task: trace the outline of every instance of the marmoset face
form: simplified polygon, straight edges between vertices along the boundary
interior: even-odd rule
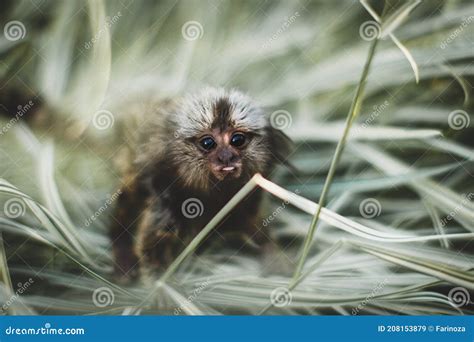
[[[210,88],[199,94],[184,98],[177,106],[174,114],[170,118],[176,128],[176,135],[175,145],[171,153],[179,175],[186,185],[205,189],[216,182],[247,181],[257,172],[264,172],[271,158],[268,122],[260,108],[254,105],[250,98],[237,91],[227,92],[221,89]]]

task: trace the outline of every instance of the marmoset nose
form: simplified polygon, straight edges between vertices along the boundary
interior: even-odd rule
[[[217,157],[219,162],[226,165],[236,160],[236,155],[230,150],[226,148],[224,148],[217,152]]]

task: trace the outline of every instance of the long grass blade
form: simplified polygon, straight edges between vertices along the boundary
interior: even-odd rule
[[[293,281],[296,281],[300,275],[302,269],[310,249],[319,219],[322,207],[324,207],[336,169],[345,146],[351,126],[361,109],[365,86],[373,58],[375,54],[378,39],[375,39],[371,44],[369,50],[367,60],[362,73],[347,119],[346,124],[342,138],[338,142],[325,183],[323,190],[320,197],[318,210],[314,216],[308,231],[308,234],[304,242],[301,255],[293,277]]]

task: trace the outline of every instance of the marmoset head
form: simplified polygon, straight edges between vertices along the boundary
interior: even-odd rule
[[[273,153],[276,148],[277,141],[276,136],[282,134],[271,126],[263,111],[247,96],[235,90],[227,91],[222,89],[208,88],[200,93],[188,96],[176,102],[172,110],[168,112],[168,118],[174,138],[173,144],[168,150],[168,159],[177,171],[177,175],[186,186],[203,189],[207,189],[217,182],[246,182],[257,172],[264,173],[268,172],[280,151]]]

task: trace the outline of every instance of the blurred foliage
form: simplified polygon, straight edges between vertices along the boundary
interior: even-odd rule
[[[0,176],[35,201],[22,202],[26,213],[16,218],[4,214],[7,202],[18,190],[3,182],[0,222],[6,259],[2,261],[2,297],[7,303],[17,291],[17,285],[32,277],[36,280],[5,312],[9,314],[160,313],[200,314],[257,314],[270,303],[275,289],[287,287],[307,230],[314,207],[302,198],[292,198],[272,226],[273,238],[280,244],[282,255],[274,260],[269,275],[259,259],[225,250],[188,258],[165,284],[138,284],[125,289],[112,282],[110,248],[106,233],[111,207],[88,227],[85,223],[121,185],[114,161],[118,149],[124,142],[125,103],[139,102],[146,96],[164,98],[195,90],[207,85],[238,88],[250,94],[271,113],[284,109],[291,120],[284,128],[298,146],[291,157],[300,174],[279,170],[271,181],[314,202],[318,200],[370,46],[361,33],[364,24],[375,19],[356,1],[97,1],[1,1],[0,17],[3,28],[13,20],[24,24],[25,36],[18,40],[0,36],[0,94],[1,128],[8,128],[0,137]],[[327,205],[329,210],[317,232],[303,273],[306,277],[291,292],[291,304],[270,308],[270,314],[473,314],[470,305],[453,301],[453,290],[472,296],[474,208],[470,194],[474,194],[472,92],[474,77],[474,5],[467,1],[424,1],[392,32],[415,59],[421,80],[417,84],[408,59],[390,38],[381,39],[374,59],[360,116],[352,127],[349,142],[336,171]],[[113,113],[114,125],[101,131],[91,123],[100,109]],[[273,214],[285,200],[269,195],[264,216]],[[105,287],[114,301],[99,307],[93,299]],[[361,206],[368,199],[375,199],[377,215],[369,219]],[[389,1],[387,16],[404,6],[405,1]],[[368,3],[380,14],[383,6],[379,0]],[[270,186],[267,192],[291,196]],[[18,112],[32,101],[24,115]],[[395,236],[409,241],[394,242]],[[185,30],[193,22],[192,32]]]

